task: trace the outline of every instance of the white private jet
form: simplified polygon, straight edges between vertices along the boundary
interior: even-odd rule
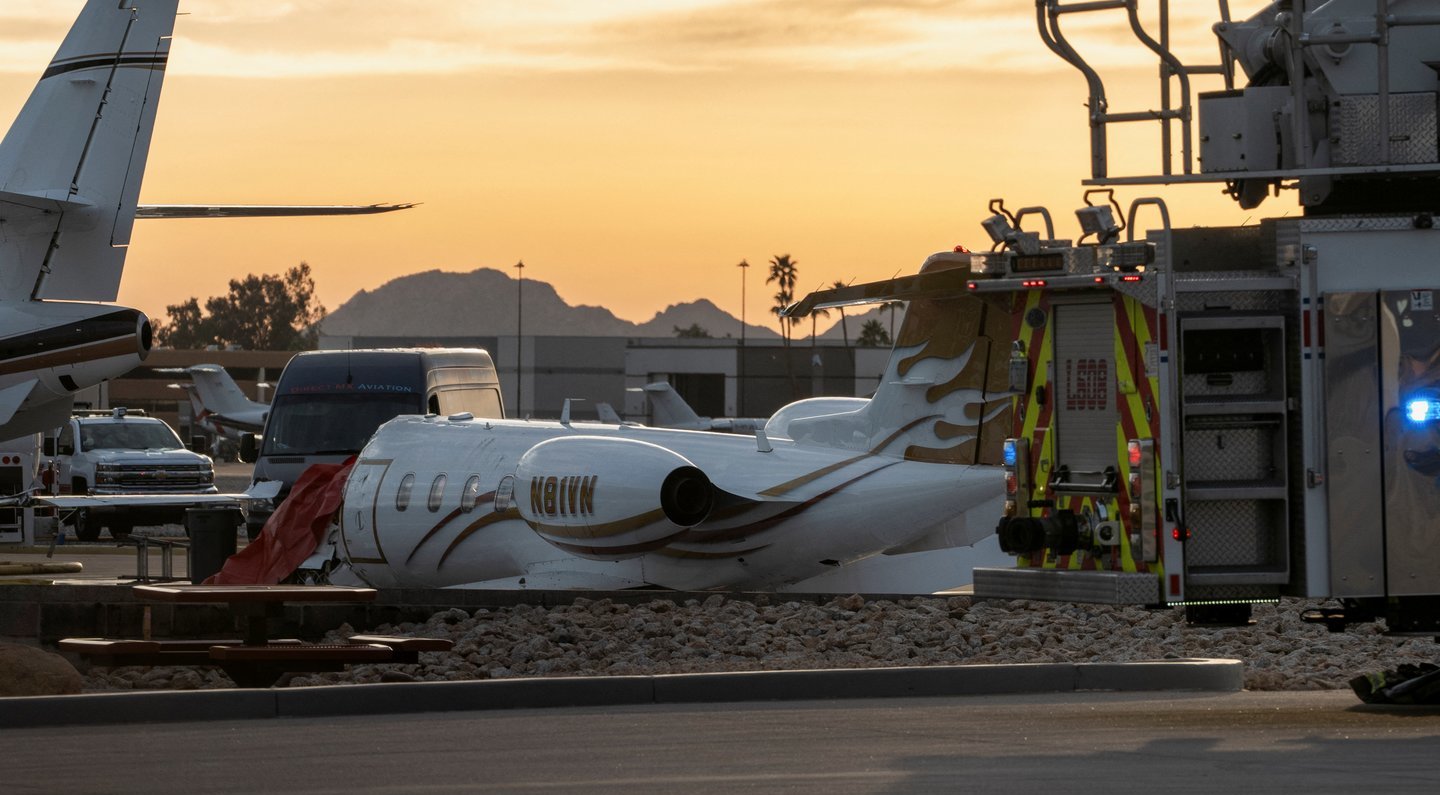
[[[134,219],[374,213],[412,206],[137,205],[168,56],[178,0],[89,0],[0,144],[0,439],[9,439],[57,427],[71,414],[75,392],[134,369],[150,353],[153,332],[147,317],[138,310],[105,303],[116,299]]]
[[[359,455],[345,485],[340,523],[332,535],[334,562],[375,587],[612,588],[651,586],[679,589],[784,587],[880,554],[971,546],[989,537],[1002,500],[1001,448],[1010,420],[1008,316],[989,311],[973,296],[930,298],[932,282],[968,277],[969,258],[947,252],[930,258],[919,276],[879,285],[876,300],[912,300],[880,389],[862,405],[836,413],[826,398],[796,402],[778,411],[753,438],[731,434],[626,426],[428,416],[402,416],[383,425]],[[824,295],[808,298],[799,311],[824,303]]]
[[[184,386],[190,398],[194,422],[216,435],[238,441],[244,433],[262,433],[270,405],[250,400],[230,376],[223,366],[212,364],[198,364],[183,368],[156,368],[161,372],[187,373],[193,383]]]

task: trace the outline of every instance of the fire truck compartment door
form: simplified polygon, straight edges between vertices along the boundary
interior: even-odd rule
[[[1054,471],[1067,466],[1072,473],[1071,484],[1097,486],[1103,480],[1099,473],[1116,465],[1118,458],[1117,430],[1119,419],[1115,396],[1115,375],[1113,365],[1115,355],[1114,330],[1115,312],[1109,301],[1102,303],[1056,304],[1053,311],[1054,387],[1052,396],[1056,446]]]
[[[1385,547],[1384,540],[1381,456],[1379,347],[1377,319],[1377,295],[1373,292],[1356,293],[1332,293],[1325,297],[1323,317],[1326,348],[1324,387],[1326,411],[1327,497],[1331,593],[1338,597],[1376,597],[1385,595]]]
[[[1440,594],[1440,544],[1436,543],[1435,528],[1440,519],[1440,420],[1433,407],[1422,412],[1420,401],[1440,402],[1440,319],[1435,302],[1440,290],[1383,291],[1380,295],[1379,334],[1385,519],[1387,591],[1391,595]]]

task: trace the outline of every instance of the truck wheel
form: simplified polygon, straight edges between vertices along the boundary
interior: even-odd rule
[[[88,511],[81,511],[75,520],[75,530],[77,538],[81,541],[89,542],[98,541],[102,525],[95,516]]]
[[[109,531],[112,538],[118,542],[130,536],[133,529],[133,524],[129,522],[117,521],[112,521],[109,525]]]

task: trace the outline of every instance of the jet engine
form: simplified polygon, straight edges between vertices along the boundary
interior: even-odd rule
[[[54,428],[70,415],[74,393],[132,370],[148,356],[152,346],[152,326],[144,314],[138,310],[101,304],[31,301],[0,306],[0,327],[12,331],[0,341],[0,350],[5,351],[5,371],[0,373],[0,438],[10,438]]]
[[[716,490],[706,475],[683,456],[658,445],[636,440],[586,436],[573,436],[547,440],[534,446],[521,457],[516,470],[515,501],[523,519],[546,541],[569,553],[597,560],[617,560],[638,556],[662,547],[707,518],[716,502]]]

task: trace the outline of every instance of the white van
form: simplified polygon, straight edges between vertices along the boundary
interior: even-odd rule
[[[253,539],[303,470],[314,463],[338,463],[359,452],[380,425],[401,414],[430,414],[451,415],[467,412],[477,417],[503,418],[504,414],[498,376],[489,353],[479,348],[332,350],[300,353],[289,362],[277,383],[262,438],[242,436],[241,459],[255,462],[252,482],[281,481],[282,488],[271,507],[251,506],[247,516],[247,531]]]

